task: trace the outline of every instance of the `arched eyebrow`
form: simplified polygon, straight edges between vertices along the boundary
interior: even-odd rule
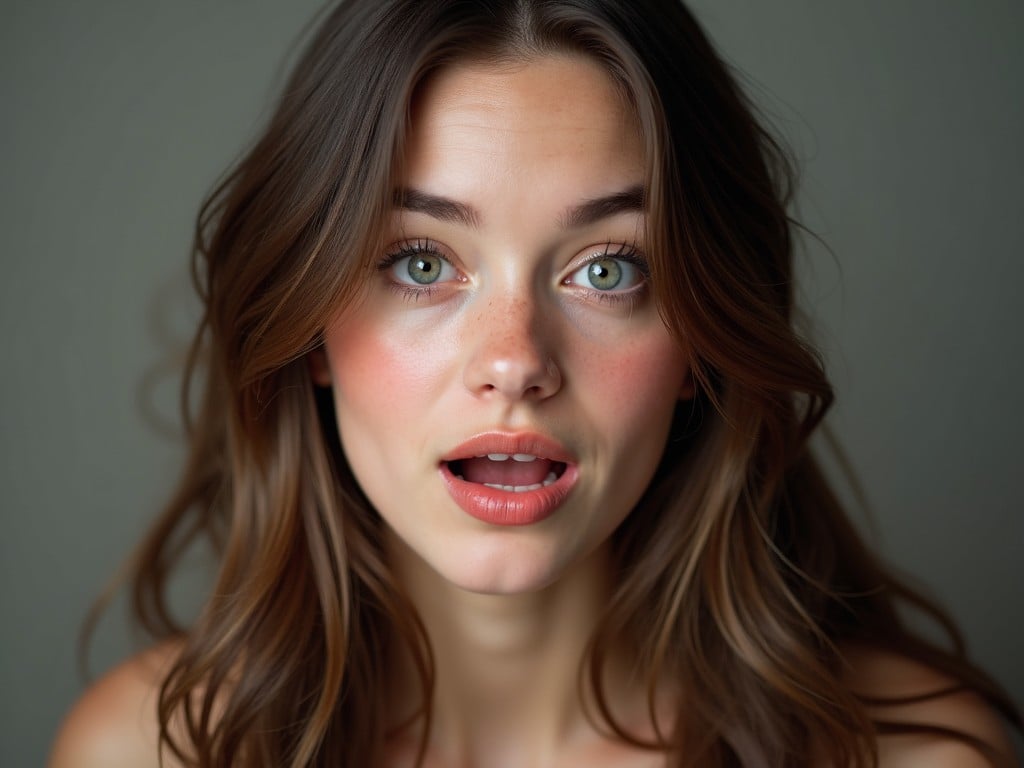
[[[641,185],[637,185],[613,194],[592,199],[571,208],[562,215],[561,226],[566,229],[583,227],[624,212],[643,212],[645,208],[645,191]]]
[[[580,228],[624,212],[642,212],[645,208],[645,191],[640,184],[618,192],[588,200],[565,211],[560,218],[560,226],[564,229]],[[478,229],[482,220],[477,210],[468,204],[444,197],[409,188],[395,190],[394,197],[394,207],[413,212],[422,213],[442,221],[451,222]]]
[[[408,211],[422,213],[442,221],[453,222],[469,227],[478,228],[480,223],[480,217],[478,213],[472,206],[441,196],[434,195],[414,189],[405,188],[396,190],[394,196],[394,206]]]

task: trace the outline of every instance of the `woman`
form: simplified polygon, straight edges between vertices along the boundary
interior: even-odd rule
[[[161,644],[102,679],[77,705],[57,742],[52,765],[263,765],[587,765],[1002,765],[1013,761],[996,711],[1019,726],[1021,717],[999,687],[965,660],[908,630],[896,612],[900,603],[927,612],[959,639],[942,614],[887,573],[861,544],[808,452],[807,441],[832,399],[817,356],[792,330],[791,230],[785,162],[691,16],[675,2],[349,0],[329,14],[299,65],[266,132],[203,209],[197,239],[197,279],[207,309],[194,349],[192,374],[205,384],[181,487],[133,560],[136,611]],[[181,629],[167,612],[163,588],[185,545],[207,535],[221,556],[218,580],[197,622]]]

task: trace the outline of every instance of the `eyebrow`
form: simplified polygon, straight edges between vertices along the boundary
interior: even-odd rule
[[[480,216],[474,208],[466,204],[441,196],[434,195],[417,190],[408,188],[396,190],[394,197],[394,206],[412,212],[423,213],[441,221],[453,222],[469,227],[478,228],[480,223]]]
[[[624,212],[642,212],[645,208],[645,190],[640,184],[618,192],[589,200],[569,208],[560,218],[560,226],[565,229],[579,228]],[[476,209],[469,205],[443,196],[435,195],[411,188],[402,188],[394,192],[394,206],[412,212],[423,213],[436,219],[475,228],[480,226],[481,218]]]
[[[605,196],[592,199],[569,209],[561,219],[562,227],[568,229],[586,226],[624,212],[641,212],[645,210],[645,193],[642,186],[636,185],[625,190]]]

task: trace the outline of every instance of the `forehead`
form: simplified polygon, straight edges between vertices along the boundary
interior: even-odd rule
[[[418,89],[413,103],[406,155],[407,181],[415,183],[419,178],[457,173],[452,164],[492,165],[494,173],[522,176],[530,171],[547,170],[550,177],[559,169],[569,167],[578,172],[588,167],[596,174],[642,175],[644,153],[635,116],[622,89],[595,60],[581,55],[550,54],[511,63],[465,62],[452,64],[431,75]]]

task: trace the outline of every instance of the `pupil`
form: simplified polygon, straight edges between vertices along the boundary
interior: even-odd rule
[[[590,265],[588,272],[590,282],[596,288],[603,290],[609,290],[614,288],[620,283],[622,276],[622,270],[618,263],[612,259],[604,259],[595,262]]]
[[[408,272],[410,277],[416,282],[420,284],[428,284],[437,280],[440,273],[440,265],[438,257],[426,256],[421,256],[408,261]]]

